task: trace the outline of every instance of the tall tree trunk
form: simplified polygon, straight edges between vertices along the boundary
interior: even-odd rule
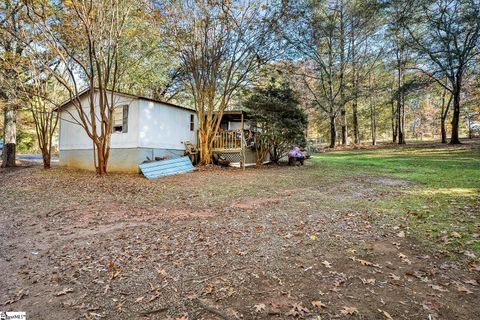
[[[397,132],[398,134],[397,127],[396,114],[395,110],[395,106],[393,97],[392,96],[391,103],[391,118],[392,136],[392,142],[395,143],[397,142]]]
[[[405,144],[404,127],[404,104],[403,81],[403,70],[401,61],[399,59],[398,64],[398,84],[397,91],[398,89],[397,96],[397,109],[396,111],[397,119],[398,144]]]
[[[354,143],[359,145],[360,141],[359,127],[358,120],[358,108],[357,99],[355,98],[352,104],[353,116],[353,121],[354,139]]]
[[[16,155],[16,110],[15,106],[10,105],[5,108],[4,115],[4,143],[2,155],[2,161],[1,168],[9,167],[13,167],[17,164],[15,163]]]
[[[204,129],[200,128],[198,132],[199,138],[200,163],[206,165],[211,163],[212,153],[212,141],[210,141],[208,132]]]
[[[461,143],[459,139],[459,131],[460,109],[460,101],[461,85],[460,80],[457,80],[457,82],[454,86],[453,95],[453,113],[452,124],[451,137],[450,144],[459,144]]]
[[[443,117],[441,117],[441,142],[445,144],[447,143],[447,139],[446,124],[446,119]]]
[[[372,145],[376,146],[376,110],[374,105],[372,103],[371,106],[371,129]]]
[[[398,140],[398,144],[405,144],[404,127],[404,113],[403,111],[404,107],[403,102],[402,95],[400,92],[400,95],[397,100],[397,122]]]
[[[372,85],[372,80],[370,75],[369,78],[369,84],[370,98],[369,96],[371,119],[371,131],[372,145],[375,146],[376,144],[376,110],[375,106],[373,102]]]
[[[401,107],[400,111],[401,111],[400,115],[399,132],[399,136],[400,138],[400,128],[401,130],[401,142],[399,138],[399,144],[406,144],[405,122],[405,96],[403,92],[402,91],[401,100]]]
[[[345,94],[344,90],[345,84],[345,71],[346,67],[345,56],[345,32],[344,9],[344,4],[343,0],[340,3],[340,51],[341,49],[340,56],[340,99],[341,107],[340,111],[341,115],[341,122],[342,144],[347,146],[348,142],[347,121],[346,111]]]
[[[98,145],[96,146],[97,148],[97,174],[99,175],[103,175],[107,173],[107,161],[108,161],[105,156],[104,148],[102,145]]]
[[[43,148],[45,149],[42,149],[42,156],[44,169],[50,169],[51,167],[51,150],[46,149],[48,148]]]
[[[335,148],[336,142],[336,131],[335,116],[330,116],[330,148]]]
[[[358,77],[357,72],[356,55],[355,32],[355,28],[353,25],[351,32],[351,44],[352,66],[352,74],[353,94],[354,96],[352,104],[353,123],[354,139],[354,144],[359,144],[360,142],[359,128],[358,119]]]
[[[448,102],[446,102],[446,97],[447,91],[445,88],[442,95],[441,110],[441,142],[445,144],[447,143],[446,121],[446,120],[453,96],[450,93],[450,96],[448,100]]]
[[[346,115],[345,104],[344,106],[341,110],[342,128],[341,126],[342,134],[342,143],[343,145],[347,145],[348,144],[348,140],[347,123],[347,119]]]

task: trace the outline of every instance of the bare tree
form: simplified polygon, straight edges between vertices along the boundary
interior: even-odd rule
[[[273,49],[274,43],[274,25],[278,14],[274,7],[259,1],[251,0],[236,3],[223,1],[196,0],[178,1],[173,0],[170,4],[172,10],[171,15],[172,20],[171,24],[176,36],[176,46],[181,58],[181,67],[186,77],[186,84],[191,96],[198,116],[199,126],[199,146],[201,163],[206,164],[210,163],[214,138],[219,130],[223,113],[228,107],[234,95],[248,80],[251,73],[277,53]]]
[[[59,112],[56,110],[60,104],[64,95],[62,88],[60,83],[53,78],[50,74],[46,74],[37,68],[31,60],[30,75],[29,80],[22,84],[21,90],[24,97],[23,99],[26,103],[26,110],[30,112],[33,118],[39,148],[42,154],[44,169],[50,169],[53,144],[53,140],[59,119]]]

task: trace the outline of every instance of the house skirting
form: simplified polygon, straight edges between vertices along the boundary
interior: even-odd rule
[[[223,150],[221,151],[213,151],[213,153],[216,153],[223,156],[228,160],[230,161],[230,165],[234,167],[241,167],[242,155],[241,151],[233,151]],[[245,150],[245,166],[255,166],[256,164],[256,151],[250,149],[246,149],[248,150]],[[267,154],[267,158],[265,162],[269,162],[269,157]]]
[[[148,158],[153,160],[157,157],[177,158],[184,155],[184,150],[174,149],[150,148],[111,148],[107,168],[107,172],[117,172],[138,173],[140,168],[137,166]],[[59,155],[59,164],[62,166],[80,169],[95,171],[93,149],[74,149],[72,150],[60,150]]]

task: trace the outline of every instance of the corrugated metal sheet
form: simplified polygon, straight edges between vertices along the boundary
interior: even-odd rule
[[[145,177],[149,179],[157,178],[159,177],[178,174],[193,171],[195,170],[188,156],[184,156],[176,159],[158,161],[146,163],[139,165],[140,168]]]

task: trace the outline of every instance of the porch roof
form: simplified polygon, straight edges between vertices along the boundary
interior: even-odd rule
[[[247,112],[242,110],[232,110],[230,111],[224,111],[223,115],[222,116],[222,121],[233,121],[238,120],[239,122],[242,118],[242,113],[244,120],[249,118],[249,116]]]

